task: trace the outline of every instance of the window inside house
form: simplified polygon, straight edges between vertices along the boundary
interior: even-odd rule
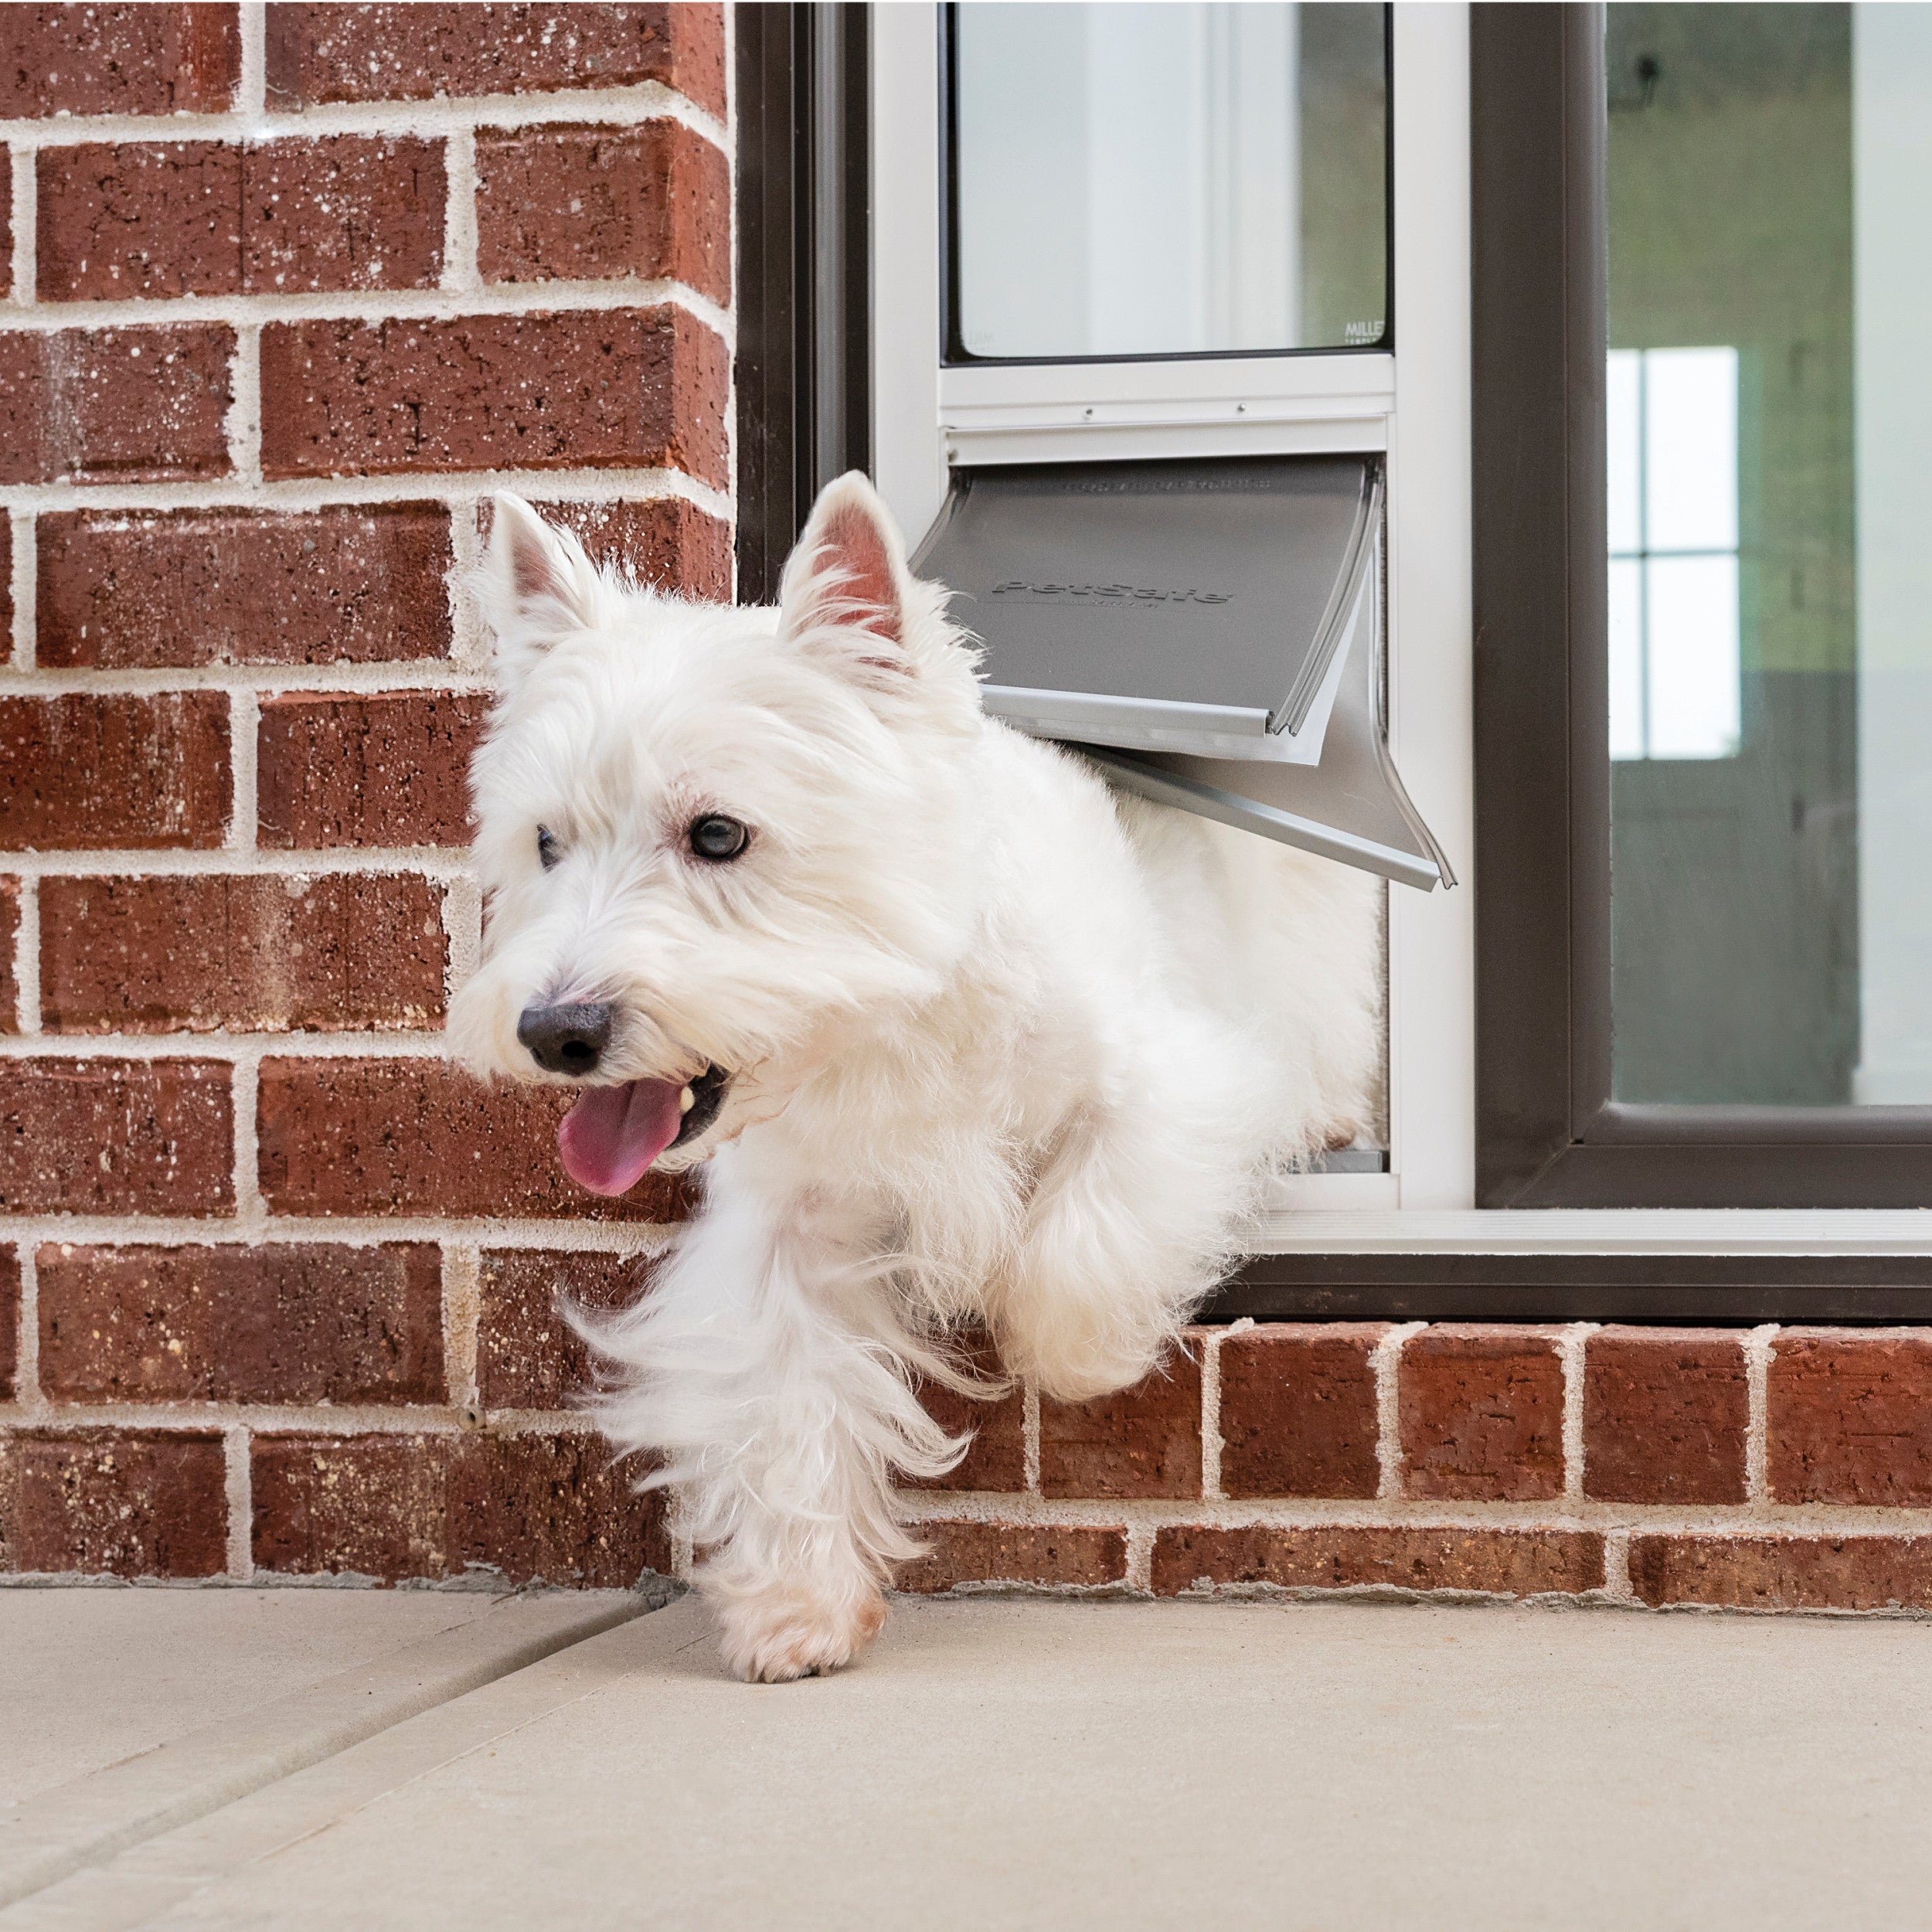
[[[1913,5],[1611,5],[1607,9],[1608,288],[1607,487],[1611,639],[1612,1083],[1618,1101],[1815,1105],[1932,1102],[1932,383],[1923,345],[1932,291],[1932,9]]]
[[[1737,753],[1740,736],[1740,641],[1738,600],[1736,352],[1730,347],[1612,350],[1607,358],[1607,410],[1611,757],[1614,759],[1729,757]]]
[[[971,5],[948,9],[954,74],[951,138],[956,248],[951,349],[959,359],[1056,359],[1376,347],[1385,340],[1389,311],[1386,11],[1368,4],[1124,4]]]

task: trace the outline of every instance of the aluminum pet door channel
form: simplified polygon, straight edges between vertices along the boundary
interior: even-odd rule
[[[1121,787],[1425,889],[1455,883],[1445,857],[1409,800],[1387,753],[1381,607],[1382,474],[1379,463],[1361,457],[1291,457],[1005,466],[955,469],[948,500],[913,560],[915,570],[951,588],[954,616],[985,642],[986,709],[1022,730],[1079,748]]]

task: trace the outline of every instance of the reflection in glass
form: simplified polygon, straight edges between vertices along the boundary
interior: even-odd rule
[[[1626,1101],[1798,1104],[1932,1103],[1932,362],[1923,346],[1932,289],[1932,6],[1611,5],[1607,10],[1610,362],[1607,375],[1614,1092]]]
[[[1611,350],[1607,372],[1608,518],[1611,560],[1611,754],[1614,759],[1731,757],[1739,750],[1740,685],[1738,606],[1736,351],[1727,347]]]
[[[1387,305],[1386,12],[1371,5],[1046,3],[971,4],[952,8],[957,345],[973,359],[1115,356],[1373,345],[1383,338]]]

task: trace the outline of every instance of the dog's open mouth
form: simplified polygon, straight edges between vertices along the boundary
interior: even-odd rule
[[[716,1118],[731,1077],[715,1066],[691,1082],[644,1079],[587,1090],[560,1125],[559,1145],[563,1165],[572,1179],[592,1192],[614,1197],[628,1192],[665,1151],[700,1137]]]

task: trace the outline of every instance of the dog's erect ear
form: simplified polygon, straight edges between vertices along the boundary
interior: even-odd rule
[[[855,662],[896,672],[909,672],[913,666],[905,649],[910,577],[896,524],[863,474],[852,471],[824,488],[784,569],[780,590],[781,635],[796,640],[829,631],[845,634],[854,645]]]
[[[506,492],[493,496],[490,541],[479,587],[484,616],[498,641],[501,657],[508,668],[570,631],[593,626],[597,575],[573,535],[549,527],[522,498]]]

